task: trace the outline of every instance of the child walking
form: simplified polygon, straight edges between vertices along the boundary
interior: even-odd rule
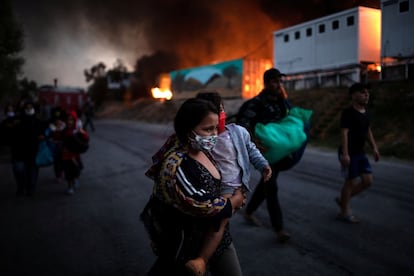
[[[75,191],[75,183],[79,177],[82,167],[80,160],[80,153],[84,150],[81,149],[78,141],[80,136],[83,141],[88,141],[89,137],[86,131],[82,129],[77,127],[77,115],[75,111],[72,111],[68,113],[66,121],[66,128],[63,137],[62,154],[61,158],[62,162],[62,166],[64,171],[64,175],[67,182],[67,186],[66,195],[73,195]]]
[[[53,146],[54,160],[53,167],[56,179],[59,183],[63,181],[64,177],[61,156],[62,158],[62,146],[63,136],[65,132],[66,126],[64,120],[64,116],[63,112],[59,109],[55,109],[52,113],[52,117],[49,125],[46,131],[50,141]]]

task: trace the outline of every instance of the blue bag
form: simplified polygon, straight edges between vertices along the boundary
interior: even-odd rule
[[[35,160],[36,165],[40,167],[44,167],[52,165],[54,162],[54,155],[53,151],[49,145],[50,144],[46,141],[41,141],[39,144],[38,149]]]

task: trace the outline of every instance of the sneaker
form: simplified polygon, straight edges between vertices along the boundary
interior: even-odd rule
[[[71,186],[71,188],[68,188],[65,192],[66,195],[73,195],[74,194],[74,190]]]
[[[245,213],[243,213],[243,216],[246,222],[251,225],[253,226],[257,226],[259,227],[263,226],[263,223],[257,218],[251,214]]]
[[[352,224],[356,224],[360,223],[360,220],[356,217],[353,215],[348,215],[338,214],[336,218],[336,219],[346,223]]]
[[[197,276],[201,276],[205,275],[206,271],[206,265],[205,261],[201,258],[195,258],[197,259],[193,259],[186,262],[185,267],[190,274],[190,275]]]
[[[281,230],[277,232],[277,239],[280,243],[284,243],[288,241],[291,237],[290,234],[289,234],[283,230]]]

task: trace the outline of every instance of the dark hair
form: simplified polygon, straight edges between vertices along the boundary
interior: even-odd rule
[[[182,143],[187,144],[188,140],[188,136],[195,127],[211,112],[217,114],[219,113],[218,109],[214,105],[214,104],[208,101],[203,99],[192,98],[185,101],[178,110],[174,119],[174,127],[177,137]]]
[[[201,92],[197,94],[196,98],[201,99],[203,99],[212,102],[216,107],[219,111],[222,103],[222,99],[219,93],[214,91],[210,91],[212,92]]]
[[[286,75],[282,73],[277,69],[276,68],[272,68],[265,71],[263,76],[263,80],[265,84],[269,82],[271,80],[279,78]]]
[[[352,95],[353,93],[361,91],[365,89],[371,89],[371,86],[369,84],[361,83],[354,83],[349,89],[349,95]]]

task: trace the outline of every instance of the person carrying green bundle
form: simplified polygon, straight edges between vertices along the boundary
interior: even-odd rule
[[[254,142],[268,160],[271,165],[272,171],[272,175],[269,181],[265,182],[263,177],[256,187],[250,200],[246,208],[244,216],[249,223],[256,225],[263,225],[253,214],[264,200],[266,199],[269,214],[272,226],[276,233],[278,242],[285,242],[290,239],[290,234],[285,231],[283,223],[283,218],[278,197],[278,187],[277,178],[280,172],[291,168],[298,163],[302,156],[307,144],[307,133],[309,129],[309,120],[311,112],[303,109],[293,108],[287,100],[287,95],[282,83],[282,79],[285,75],[275,68],[272,68],[264,72],[263,78],[264,82],[264,88],[258,95],[244,103],[240,108],[236,119],[236,123],[246,128],[250,133]],[[294,134],[295,142],[294,149],[290,148],[293,145],[291,136],[283,136],[282,132],[284,125],[290,125],[294,128]],[[282,135],[282,140],[287,143],[289,147],[281,145],[271,140],[275,138],[275,134]],[[286,132],[291,135],[291,130]],[[271,135],[265,132],[273,132]]]

